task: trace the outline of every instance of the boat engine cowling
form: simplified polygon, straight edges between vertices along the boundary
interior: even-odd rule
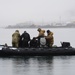
[[[63,42],[61,43],[62,47],[70,47],[70,42]]]

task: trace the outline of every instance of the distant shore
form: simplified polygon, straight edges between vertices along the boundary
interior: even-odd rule
[[[15,25],[9,25],[6,27],[4,27],[8,29],[21,28],[19,29],[26,28],[75,28],[75,23],[74,22],[72,23],[61,23],[49,24],[39,24],[27,23],[19,23]]]
[[[37,27],[4,27],[7,29],[13,29],[17,28],[21,29],[28,28],[75,28],[75,26],[53,26],[47,27],[39,26]]]

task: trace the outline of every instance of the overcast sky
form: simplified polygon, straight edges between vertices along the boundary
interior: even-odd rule
[[[27,21],[38,22],[47,22],[45,23],[49,22],[47,23],[54,22],[60,22],[60,20],[65,22],[68,21],[74,21],[75,19],[75,0],[0,0],[0,26],[13,25],[17,24],[18,23],[22,23]]]

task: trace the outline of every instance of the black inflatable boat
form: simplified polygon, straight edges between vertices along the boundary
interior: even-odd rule
[[[54,47],[50,48],[46,47],[42,47],[32,48],[33,47],[25,48],[19,48],[9,47],[11,46],[5,47],[1,46],[0,49],[0,56],[50,56],[63,55],[75,55],[75,48],[72,47],[68,45],[65,46],[64,44],[60,47]]]

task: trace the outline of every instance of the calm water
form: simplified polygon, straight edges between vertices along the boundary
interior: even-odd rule
[[[75,73],[75,69],[74,71],[75,67],[75,56],[55,56],[51,57],[45,56],[37,56],[31,57],[27,56],[25,57],[5,57],[7,58],[0,57],[0,74],[3,75],[74,75]],[[60,42],[65,41],[69,41],[71,44],[71,46],[75,47],[75,34],[74,36],[75,29],[73,28],[71,29],[49,29],[54,32],[54,45],[60,46],[61,45]],[[6,44],[11,45],[11,39],[12,33],[16,30],[14,29],[0,29],[0,35],[1,33],[0,40],[0,44],[3,44],[8,43]],[[38,32],[37,33],[37,29],[19,29],[20,33],[23,34],[21,33],[25,30],[30,33],[31,37],[31,38],[37,36]],[[47,30],[46,28],[45,30]]]

